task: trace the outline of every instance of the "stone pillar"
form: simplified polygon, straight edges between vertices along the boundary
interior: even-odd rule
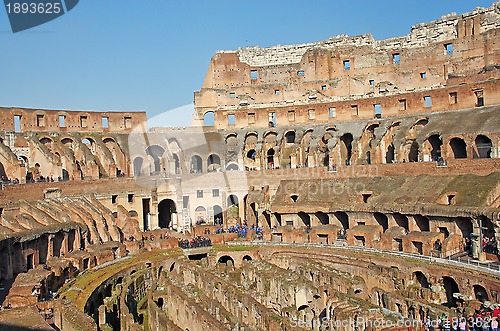
[[[52,257],[53,257],[54,241],[54,234],[49,234],[48,237],[48,243],[47,254],[47,258]]]

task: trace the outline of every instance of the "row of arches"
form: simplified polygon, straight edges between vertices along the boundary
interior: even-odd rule
[[[225,151],[203,153],[194,151],[191,155],[184,155],[179,145],[175,143],[177,147],[166,149],[158,145],[149,146],[143,155],[136,156],[133,160],[134,175],[157,174],[162,172],[178,174],[182,172],[199,173],[248,169],[252,170],[307,167],[333,167],[338,164],[343,165],[430,161],[439,161],[443,159],[484,158],[496,157],[493,140],[484,134],[477,135],[470,144],[464,137],[458,136],[448,137],[445,144],[440,133],[433,133],[424,138],[418,138],[419,134],[428,123],[428,119],[422,119],[413,125],[405,135],[396,137],[401,122],[396,122],[384,132],[380,133],[380,123],[372,123],[365,128],[358,139],[350,131],[342,134],[334,127],[323,129],[308,129],[301,133],[290,129],[280,133],[274,130],[266,132],[260,139],[258,132],[247,132],[240,147],[237,133],[230,133],[225,138]]]

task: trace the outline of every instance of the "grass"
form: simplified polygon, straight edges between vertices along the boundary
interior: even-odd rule
[[[213,247],[215,252],[223,252],[242,251],[252,251],[257,250],[260,248],[258,246],[252,245],[245,246],[245,245],[238,246],[236,245],[214,245]]]

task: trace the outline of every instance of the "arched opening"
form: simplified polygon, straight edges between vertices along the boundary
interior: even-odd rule
[[[176,174],[180,174],[180,161],[178,156],[176,155],[178,154],[172,154],[172,157],[174,161],[174,173]]]
[[[230,272],[234,270],[234,262],[233,258],[227,255],[222,255],[218,260],[217,264],[220,271],[225,272]]]
[[[190,170],[191,173],[202,173],[202,159],[201,157],[197,155],[193,155],[191,159]]]
[[[453,153],[453,157],[456,159],[465,158],[467,158],[466,144],[464,140],[460,138],[452,138],[449,143]]]
[[[329,219],[328,215],[322,212],[316,212],[315,215],[318,219],[322,225],[326,225],[329,224]]]
[[[62,253],[61,248],[62,250],[63,246],[62,244],[64,239],[64,235],[60,232],[57,232],[52,240],[53,240],[52,247],[52,256],[59,257],[60,257],[61,253]]]
[[[268,169],[274,169],[274,160],[275,150],[272,148],[270,148],[267,152],[267,159]]]
[[[74,246],[76,238],[76,230],[72,229],[73,230],[69,230],[67,234],[67,248],[68,252],[72,252],[75,248]]]
[[[138,218],[138,212],[134,210],[131,210],[128,212],[128,216],[137,220]]]
[[[215,118],[214,113],[213,111],[209,111],[205,113],[203,117],[203,126],[214,126],[215,122]]]
[[[226,171],[238,171],[239,169],[238,165],[235,163],[231,163],[226,166]]]
[[[47,260],[48,254],[50,252],[48,252],[49,240],[47,235],[43,235],[39,238],[38,243],[39,263],[41,264],[45,264]]]
[[[395,157],[395,148],[393,143],[392,143],[388,146],[386,154],[386,163],[391,164],[389,163],[394,163]]]
[[[247,221],[250,221],[250,224],[254,224],[258,226],[258,215],[257,206],[255,202],[253,202],[249,204],[250,210],[251,212]]]
[[[172,224],[173,216],[177,213],[176,210],[176,206],[174,201],[170,199],[163,199],[158,205],[158,226],[161,228],[169,228]]]
[[[409,226],[408,217],[405,216],[405,215],[398,213],[394,213],[393,216],[395,221],[398,226],[403,228],[407,231],[409,231]]]
[[[388,228],[388,217],[384,214],[379,212],[375,212],[374,215],[374,217],[378,224],[382,226],[384,233]]]
[[[151,145],[153,146],[149,146],[146,150],[146,154],[152,157],[154,165],[154,167],[150,168],[150,171],[154,174],[159,174],[162,170],[161,165],[161,159],[165,151],[163,148],[157,145]]]
[[[207,160],[207,171],[210,172],[220,171],[221,165],[221,161],[219,156],[215,154],[210,154]]]
[[[349,218],[347,213],[342,211],[333,212],[336,219],[340,222],[344,230],[350,229],[349,228]]]
[[[418,162],[419,160],[419,145],[415,139],[411,144],[409,154],[408,153],[408,158],[409,162]]]
[[[429,137],[428,140],[431,146],[431,150],[430,152],[432,161],[436,161],[441,157],[441,153],[442,141],[438,134],[434,134]]]
[[[476,301],[477,300],[481,302],[484,302],[489,300],[488,294],[486,290],[483,286],[477,284],[473,286],[473,288]]]
[[[421,232],[425,231],[429,231],[429,223],[430,223],[428,218],[422,215],[414,215],[414,218],[417,226]]]
[[[246,261],[251,261],[252,259],[253,258],[248,255],[245,255],[243,258],[244,263]]]
[[[469,238],[470,235],[473,231],[473,224],[471,219],[466,217],[458,217],[455,222],[460,230],[463,238]]]
[[[441,279],[443,279],[443,285],[445,289],[446,293],[447,301],[446,305],[449,307],[456,307],[456,298],[452,295],[455,293],[459,293],[459,289],[458,285],[454,279],[450,277],[446,276],[445,276]]]
[[[341,156],[345,163],[345,165],[351,165],[352,149],[353,135],[350,133],[345,133],[340,139],[342,143],[340,149],[341,147]]]
[[[246,156],[248,156],[246,157],[252,160],[255,160],[257,155],[256,151],[253,149],[252,149],[248,151]]]
[[[232,206],[235,205],[233,206],[237,206],[239,205],[238,198],[236,195],[232,194],[227,198],[227,203],[228,207]]]
[[[157,278],[160,279],[162,275],[163,270],[163,266],[160,266],[159,270],[158,268]]]
[[[422,288],[429,288],[430,286],[427,277],[420,271],[416,271],[413,273],[413,277],[415,281],[419,283]]]
[[[195,217],[196,223],[197,225],[206,224],[207,218],[207,213],[206,208],[202,206],[198,206],[195,210]]]
[[[295,143],[295,141],[296,135],[294,131],[288,131],[285,135],[285,139],[286,143]]]
[[[214,205],[213,207],[214,217],[214,225],[223,225],[223,212],[222,207],[218,205]]]
[[[133,162],[133,172],[135,177],[139,176],[141,175],[141,171],[143,163],[143,158],[141,157],[136,157]]]
[[[309,227],[311,225],[310,220],[310,215],[306,213],[302,212],[299,212],[298,215],[302,222],[304,226],[308,226]]]
[[[483,135],[478,135],[475,140],[475,146],[477,151],[478,152],[474,151],[474,158],[491,158],[492,144],[492,143],[491,139]]]
[[[8,179],[8,177],[5,171],[4,165],[0,162],[0,177],[2,181],[7,181]]]
[[[161,309],[163,308],[164,300],[164,299],[160,297],[160,299],[159,297],[156,303],[157,307]]]

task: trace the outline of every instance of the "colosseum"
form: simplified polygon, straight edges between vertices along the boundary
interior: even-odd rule
[[[317,43],[219,51],[211,58],[201,90],[194,92],[195,109],[192,126],[184,128],[149,127],[145,112],[104,112],[1,108],[0,155],[0,330],[375,330],[408,331],[427,330],[495,330],[500,312],[500,267],[498,249],[500,233],[500,1],[468,13],[447,15],[437,20],[412,26],[409,35],[377,41],[370,35],[339,35]]]

